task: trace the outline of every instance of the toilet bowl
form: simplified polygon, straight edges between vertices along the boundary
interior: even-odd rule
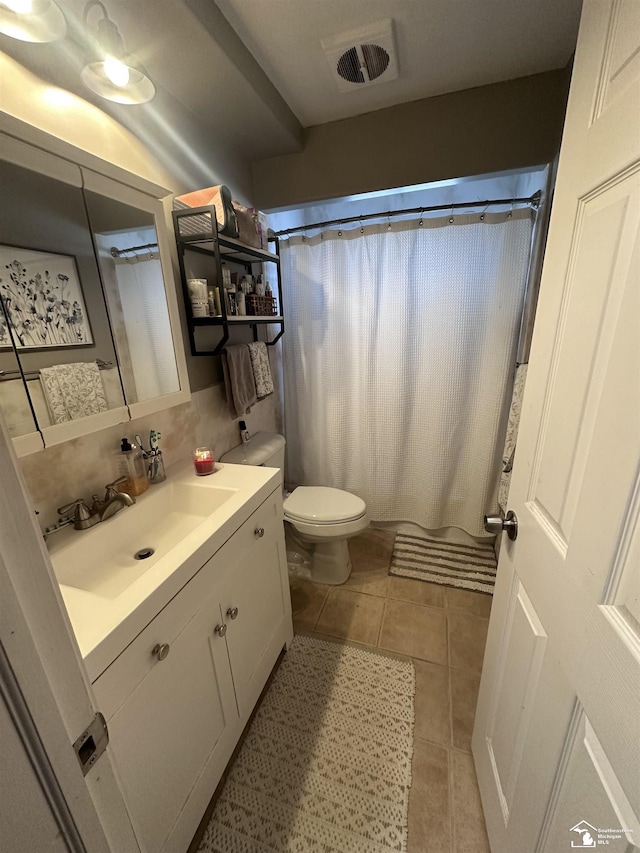
[[[308,562],[310,566],[311,579],[317,582],[336,585],[343,583],[348,579],[351,569],[347,540],[363,531],[369,526],[369,517],[364,500],[344,490],[321,486],[299,486],[284,498],[284,516],[289,550],[290,546],[303,554],[296,554],[293,563]],[[259,432],[246,443],[240,445],[221,457],[221,461],[237,464],[250,464],[284,468],[284,437],[274,433]]]
[[[284,501],[284,520],[292,529],[294,542],[307,550],[310,558],[312,580],[333,585],[344,583],[350,575],[351,567],[347,541],[367,528],[369,521],[365,501],[346,491],[328,487],[318,487],[298,486]]]

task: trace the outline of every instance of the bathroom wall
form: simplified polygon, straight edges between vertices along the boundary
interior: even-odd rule
[[[217,385],[194,393],[189,403],[176,406],[159,413],[118,425],[47,449],[41,452],[22,458],[20,462],[42,529],[58,520],[57,508],[79,497],[87,500],[93,493],[103,497],[105,485],[117,477],[115,465],[121,438],[126,436],[132,439],[138,432],[147,443],[150,429],[159,430],[162,435],[160,442],[166,466],[170,466],[187,458],[195,447],[207,444],[213,448],[216,459],[240,442],[238,424],[229,417],[223,386]],[[250,432],[279,429],[278,398],[277,392],[255,405],[245,417]]]
[[[568,68],[412,102],[307,129],[303,152],[258,161],[253,164],[254,196],[257,206],[267,210],[299,205],[313,201],[424,183],[524,168],[550,162],[559,148],[570,76]]]

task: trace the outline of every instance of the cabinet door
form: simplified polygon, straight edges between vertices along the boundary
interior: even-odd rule
[[[159,853],[205,765],[218,754],[224,768],[237,733],[237,714],[233,694],[233,687],[225,643],[212,632],[218,620],[218,605],[212,596],[170,645],[168,657],[154,664],[108,722],[115,759],[136,833],[145,853]],[[152,622],[134,642],[143,643],[147,634],[151,643],[155,642],[155,626]]]
[[[240,558],[224,587],[221,597],[222,616],[227,626],[226,636],[239,713],[242,720],[246,720],[256,702],[283,645],[291,639],[291,618],[283,524],[275,518],[264,528],[264,532]],[[237,607],[237,616],[231,617]]]

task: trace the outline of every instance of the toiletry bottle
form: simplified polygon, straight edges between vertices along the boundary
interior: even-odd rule
[[[209,316],[221,316],[221,306],[219,292],[217,287],[208,287],[208,296]]]
[[[148,481],[146,466],[142,450],[138,446],[131,443],[127,438],[123,438],[121,442],[121,447],[118,462],[118,471],[120,476],[126,476],[127,480],[117,486],[118,490],[135,497],[140,495],[147,490],[149,484]]]
[[[246,297],[245,292],[239,290],[236,294],[236,298],[237,312],[238,316],[246,316]]]
[[[188,279],[187,284],[191,305],[192,317],[205,317],[209,316],[209,308],[207,298],[207,283],[206,279]]]
[[[240,420],[239,423],[240,435],[242,443],[248,443],[251,437],[244,420]]]

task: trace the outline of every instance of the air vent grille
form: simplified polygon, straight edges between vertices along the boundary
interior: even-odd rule
[[[393,39],[392,21],[388,19],[363,28],[322,40],[322,46],[329,62],[338,87],[342,91],[350,91],[380,82],[394,79],[399,75]]]

